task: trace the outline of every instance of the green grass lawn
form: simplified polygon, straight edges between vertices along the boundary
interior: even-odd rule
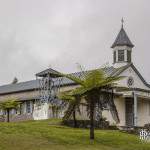
[[[14,123],[0,123],[0,150],[67,150],[121,150],[150,150],[150,144],[148,143],[143,143],[139,141],[139,137],[130,134],[119,132],[121,131],[109,130],[95,130],[95,140],[90,142],[89,137],[89,130],[87,129],[76,129],[67,127],[60,125],[60,120],[51,119],[53,120],[37,121],[33,121]]]

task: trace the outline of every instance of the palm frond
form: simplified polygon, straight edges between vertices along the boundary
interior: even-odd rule
[[[81,99],[83,97],[85,98],[87,105],[87,112],[89,115],[89,111],[96,109],[97,115],[99,119],[101,117],[101,113],[103,109],[103,99],[102,101],[99,97],[104,94],[104,91],[107,92],[107,96],[109,97],[105,97],[107,104],[109,105],[110,111],[114,120],[118,123],[119,122],[119,118],[118,114],[114,101],[113,91],[111,92],[112,87],[117,84],[117,80],[118,81],[124,78],[125,77],[108,76],[104,70],[106,70],[104,68],[102,69],[98,69],[87,72],[83,75],[82,76],[84,77],[80,77],[70,74],[62,74],[62,76],[67,78],[73,81],[80,86],[70,91],[62,96],[62,99],[64,99],[68,101],[68,108],[66,112],[64,117],[65,119],[69,119],[71,116],[74,110],[80,105]]]
[[[76,76],[72,74],[66,74],[60,73],[60,76],[65,77],[73,81],[77,84],[81,85],[85,85],[83,83],[83,79],[82,81],[81,77]]]
[[[86,79],[84,81],[85,86],[88,87],[96,87],[99,82],[103,80],[104,80],[106,75],[105,74],[102,70],[98,69],[99,70],[93,70],[88,73]]]
[[[59,94],[58,98],[59,96],[59,100],[60,99],[66,102],[66,105],[68,105],[68,107],[66,111],[65,112],[65,116],[64,114],[63,120],[68,120],[72,115],[75,110],[78,110],[76,111],[80,112],[80,108],[79,108],[81,100],[81,97],[77,96],[79,95],[74,95],[72,90],[68,90],[70,91],[61,92],[63,93]]]
[[[63,118],[65,120],[67,120],[72,116],[73,112],[77,110],[79,112],[80,112],[80,108],[79,108],[81,100],[80,97],[75,97],[75,99],[70,101],[69,100],[67,111],[66,109],[65,114]]]
[[[68,102],[75,99],[75,97],[73,97],[70,90],[69,91],[61,92],[63,93],[58,93],[57,97],[61,100]]]

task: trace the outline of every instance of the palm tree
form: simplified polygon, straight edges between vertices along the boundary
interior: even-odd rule
[[[17,109],[20,103],[21,102],[19,102],[14,99],[9,99],[0,103],[0,109],[2,109],[7,112],[7,122],[10,122],[10,118],[9,113],[10,115],[10,110],[15,109]]]
[[[76,95],[71,95],[71,93],[70,93],[71,91],[65,91],[58,95],[59,99],[63,100],[65,102],[65,106],[68,105],[68,107],[66,111],[65,112],[65,116],[64,114],[63,120],[68,120],[72,115],[73,117],[74,127],[77,127],[76,112],[77,110],[80,114],[80,110],[79,106],[80,108],[81,97],[80,97]]]
[[[87,107],[88,112],[90,121],[90,139],[94,139],[94,123],[95,117],[96,115],[100,117],[102,112],[104,103],[106,103],[108,104],[113,117],[117,124],[118,122],[119,124],[119,119],[117,110],[115,104],[114,105],[113,86],[117,83],[115,82],[123,78],[121,77],[107,76],[105,72],[104,73],[105,68],[103,69],[98,69],[87,72],[88,71],[82,71],[80,77],[73,74],[61,74],[61,76],[65,77],[73,81],[80,86],[68,92],[70,93],[67,93],[71,96],[77,96],[81,98],[84,97],[85,101],[86,101]],[[75,100],[77,104],[79,101],[78,102]],[[69,116],[71,114],[70,112]],[[98,113],[99,115],[96,114]]]

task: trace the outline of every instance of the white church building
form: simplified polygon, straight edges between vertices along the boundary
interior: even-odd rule
[[[132,61],[132,50],[134,46],[127,35],[122,25],[121,29],[115,41],[111,47],[113,50],[113,67],[117,69],[114,73],[115,76],[125,76],[125,78],[124,79],[119,81],[116,90],[115,88],[116,93],[120,94],[121,95],[115,98],[115,102],[119,115],[120,121],[119,126],[142,126],[145,124],[150,123],[150,86],[144,79],[135,66]],[[112,123],[113,121],[111,115],[108,110],[107,112],[106,110],[105,115]]]
[[[127,35],[124,29],[123,24],[120,31],[117,36],[115,41],[111,47],[113,51],[113,62],[112,66],[107,68],[106,71],[107,75],[112,76],[126,76],[123,80],[118,81],[117,87],[114,88],[115,93],[115,97],[114,101],[119,115],[120,122],[117,126],[142,126],[145,124],[150,123],[150,86],[144,79],[135,66],[132,62],[132,53],[134,46]],[[45,102],[42,106],[38,106],[37,102],[40,100],[40,93],[43,89],[41,87],[39,79],[34,80],[12,84],[4,85],[0,86],[0,101],[8,100],[6,99],[11,98],[15,98],[22,102],[19,110],[14,110],[11,112],[12,116],[12,121],[33,119],[37,120],[38,119],[47,119],[53,117],[60,117],[64,114],[56,114],[52,113],[52,109],[49,103]],[[59,87],[61,92],[73,88],[77,86],[74,82],[68,79],[62,78],[59,84],[57,79],[61,78],[56,76],[58,72],[50,68],[36,74],[37,77],[43,78],[47,75],[52,75],[55,77],[55,81],[54,86]],[[111,115],[110,111],[106,108],[103,112],[103,116],[107,118],[107,119],[111,124],[115,123]],[[80,72],[78,72],[74,75],[80,75]],[[82,112],[83,116],[85,112],[84,109]],[[2,110],[0,114],[3,114]]]

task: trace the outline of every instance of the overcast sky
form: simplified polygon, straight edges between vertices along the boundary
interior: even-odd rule
[[[134,64],[146,80],[150,83],[150,4],[150,0],[4,0],[0,0],[0,84],[6,84],[11,82],[15,76],[21,81],[31,80],[35,78],[34,74],[49,67],[53,68],[59,71],[68,72],[74,72],[78,70],[77,63],[79,63],[87,69],[96,68],[108,62],[111,66],[112,60],[112,50],[110,47],[119,31],[121,26],[121,18],[124,17],[125,23],[125,29],[130,39],[135,46],[133,50],[133,60]]]

